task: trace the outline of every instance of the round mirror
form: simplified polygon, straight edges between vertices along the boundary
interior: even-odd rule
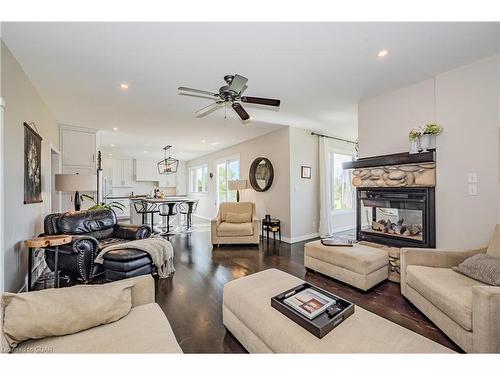
[[[254,190],[261,192],[267,191],[271,187],[273,180],[274,176],[274,172],[273,167],[271,163],[267,158],[260,157],[255,159],[252,163],[250,168],[249,177],[250,183]]]

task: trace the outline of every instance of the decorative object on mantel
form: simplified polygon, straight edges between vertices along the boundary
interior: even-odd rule
[[[424,126],[412,129],[409,133],[410,147],[410,154],[414,154],[418,152],[426,152],[436,148],[436,136],[442,133],[443,127],[436,123],[429,123]]]
[[[253,189],[258,192],[264,192],[268,190],[271,186],[274,178],[274,170],[272,164],[269,159],[262,157],[257,157],[252,163],[250,168],[249,177],[250,183]]]
[[[304,179],[311,179],[311,167],[307,166],[301,166],[301,178]]]
[[[170,145],[168,145],[163,148],[165,155],[164,159],[158,162],[157,165],[159,173],[160,174],[172,174],[176,173],[178,168],[179,160],[171,157],[170,154],[170,149],[173,147]],[[167,155],[167,151],[168,153],[168,158]]]
[[[33,123],[23,123],[24,127],[24,204],[39,203],[43,202],[41,194],[41,189],[42,185],[41,180],[41,147],[42,137],[29,125],[33,125],[36,130],[36,125]]]
[[[427,123],[423,129],[422,134],[420,138],[420,143],[421,147],[424,152],[430,149],[435,149],[436,145],[436,136],[442,133],[443,127],[436,123]]]

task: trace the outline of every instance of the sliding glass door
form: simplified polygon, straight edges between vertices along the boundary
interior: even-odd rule
[[[235,180],[239,180],[239,158],[234,157],[227,160],[220,160],[217,164],[217,195],[218,203],[225,202],[236,202],[236,191],[228,190],[228,181]]]

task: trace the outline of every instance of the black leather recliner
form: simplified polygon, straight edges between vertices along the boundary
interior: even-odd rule
[[[102,265],[93,263],[97,255],[105,247],[117,243],[146,238],[151,235],[151,229],[149,225],[136,225],[118,224],[114,210],[102,209],[104,210],[92,210],[75,212],[57,213],[47,215],[44,220],[44,235],[67,234],[73,237],[73,242],[59,247],[59,256],[58,267],[61,274],[85,283],[90,281],[104,272]],[[45,248],[45,259],[48,266],[53,272],[54,268],[54,248]]]

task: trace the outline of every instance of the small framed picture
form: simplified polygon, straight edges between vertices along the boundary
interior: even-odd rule
[[[311,167],[307,166],[301,166],[301,178],[306,179],[311,179]]]

